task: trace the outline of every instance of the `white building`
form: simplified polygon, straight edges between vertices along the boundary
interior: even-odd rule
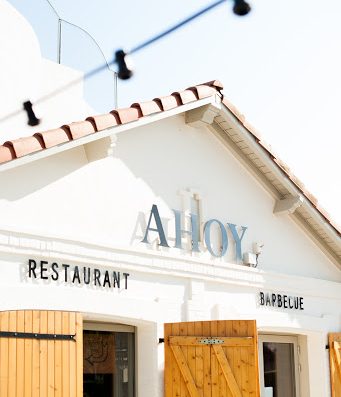
[[[214,81],[122,109],[19,139],[11,139],[0,146],[0,291],[0,396],[83,396],[107,396],[114,397],[209,396],[316,397],[341,395],[341,365],[339,344],[341,328],[340,313],[341,249],[340,232],[311,195],[223,96],[220,82]]]

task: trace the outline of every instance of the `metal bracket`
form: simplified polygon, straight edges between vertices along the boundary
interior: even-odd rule
[[[70,340],[75,342],[76,341],[75,337],[76,335],[52,334],[30,333],[20,332],[16,332],[0,331],[0,337],[7,338],[29,339],[46,340]]]
[[[218,339],[213,339],[215,338],[209,339],[211,338],[207,338],[199,340],[200,345],[201,344],[208,345],[219,344],[223,344],[224,342],[224,340]]]

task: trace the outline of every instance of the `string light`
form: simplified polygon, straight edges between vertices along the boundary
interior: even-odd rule
[[[28,123],[26,123],[30,126],[36,126],[40,123],[40,119],[37,118],[33,110],[31,101],[27,101],[23,103],[23,107],[27,114],[28,118]]]
[[[249,4],[243,0],[234,0],[233,12],[237,15],[240,16],[244,16],[248,14],[250,12],[251,8]]]

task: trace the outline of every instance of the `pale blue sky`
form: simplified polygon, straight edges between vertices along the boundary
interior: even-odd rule
[[[341,58],[340,54],[341,32],[341,1],[330,0],[327,5],[318,0],[249,0],[253,10],[247,17],[239,18],[232,13],[232,2],[227,2],[183,28],[133,56],[135,75],[131,80],[119,83],[118,100],[121,107],[139,100],[149,99],[208,80],[217,79],[223,81],[225,94],[263,135],[265,139],[333,216],[341,225],[341,160],[341,129],[339,121],[339,109],[341,102]],[[51,0],[61,17],[88,30],[98,41],[107,59],[111,60],[114,51],[122,47],[128,50],[213,1],[206,0],[167,1],[153,0],[127,0],[123,2],[104,0]],[[45,0],[24,1],[20,0],[9,0],[33,25],[40,40],[43,56],[56,60],[57,19]],[[100,53],[91,41],[81,32],[66,26],[63,31],[63,44],[62,61],[67,65],[87,71],[103,63]],[[86,82],[86,99],[99,112],[111,110],[114,102],[113,83],[110,73],[106,72]]]

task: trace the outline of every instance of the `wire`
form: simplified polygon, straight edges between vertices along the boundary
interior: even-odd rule
[[[68,21],[61,18],[61,21],[69,25],[79,29],[87,35],[94,43],[95,44],[102,55],[103,59],[105,60],[105,64],[106,66],[111,72],[116,73],[116,71],[111,69],[109,65],[113,63],[112,62],[109,64],[106,58],[102,49],[96,40],[88,31],[81,27],[73,23]],[[47,1],[49,0],[45,0]]]
[[[219,0],[214,3],[213,3],[206,7],[200,10],[194,14],[188,17],[172,27],[150,39],[140,44],[129,51],[128,54],[132,54],[142,49],[171,33],[200,16],[214,8],[227,1],[228,0]]]
[[[57,17],[59,21],[74,27],[80,30],[88,36],[93,42],[96,46],[100,52],[104,60],[107,67],[111,72],[115,73],[117,72],[111,69],[109,64],[101,47],[95,38],[85,29],[80,26],[65,19],[61,17],[57,10],[56,9],[53,5],[50,0],[45,0],[47,3],[51,8]]]
[[[60,15],[59,14],[55,8],[49,0],[46,0],[46,1],[49,5],[59,20],[60,19],[61,19]]]

